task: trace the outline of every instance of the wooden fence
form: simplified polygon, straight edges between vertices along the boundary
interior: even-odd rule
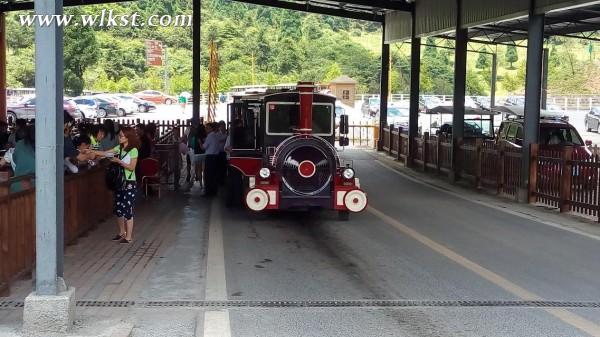
[[[346,136],[349,140],[351,146],[356,147],[360,147],[375,148],[376,143],[378,138],[378,127],[370,124],[366,122],[361,122],[357,124],[353,124],[348,126],[349,132]],[[335,131],[337,140],[342,136],[339,132],[339,127],[337,127]]]
[[[562,212],[569,212],[588,217],[592,217],[600,223],[599,185],[600,173],[600,158],[596,152],[584,147],[541,147],[534,144],[531,149],[532,162],[530,174],[530,201],[552,207],[556,207]]]
[[[383,129],[383,150],[396,159],[406,164],[409,156],[409,146],[413,146],[414,157],[411,163],[418,169],[444,175],[454,171],[456,179],[470,181],[478,189],[489,189],[503,196],[516,199],[521,185],[521,162],[522,154],[520,149],[512,148],[499,145],[494,142],[481,139],[473,139],[461,141],[456,148],[456,168],[452,168],[453,145],[451,139],[430,135],[426,133],[421,137],[416,138],[409,145],[409,136],[403,129],[390,127]]]
[[[21,277],[28,277],[33,269],[35,261],[35,189],[33,185],[33,177],[28,176],[16,178],[0,183],[0,294],[7,293],[9,284],[14,280]],[[81,236],[107,218],[112,214],[112,192],[107,189],[104,180],[106,171],[102,168],[89,169],[74,175],[65,176],[64,227],[65,244],[72,244]],[[21,190],[15,193],[10,191],[10,186],[20,184]]]
[[[522,149],[496,143],[491,140],[474,139],[461,141],[456,148],[456,167],[452,168],[452,145],[450,140],[435,136],[426,135],[414,139],[411,145],[407,134],[401,129],[383,128],[383,150],[396,159],[405,163],[408,161],[408,145],[413,147],[414,158],[411,163],[418,169],[444,175],[453,171],[457,180],[470,181],[475,188],[491,190],[502,196],[517,200],[522,186],[522,162],[523,154]],[[558,209],[562,212],[567,212],[592,218],[600,222],[600,149],[596,147],[547,147],[534,144],[530,152],[529,201]]]

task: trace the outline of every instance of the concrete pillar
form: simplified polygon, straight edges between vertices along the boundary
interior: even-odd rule
[[[193,83],[192,94],[193,100],[192,123],[197,126],[200,122],[201,89],[201,12],[201,0],[193,0],[193,45],[192,49],[193,53],[192,67],[193,75]]]
[[[381,71],[380,84],[380,113],[379,124],[381,132],[380,133],[378,145],[378,150],[382,151],[383,147],[383,129],[387,124],[387,112],[389,89],[389,82],[390,60],[390,45],[385,43],[385,22],[381,25],[383,26],[382,41]]]
[[[415,139],[418,135],[419,106],[420,86],[421,43],[421,38],[413,37],[411,41],[411,67],[410,90],[409,121],[409,125],[408,129],[409,135],[409,156],[407,160],[407,165],[412,166],[416,153],[416,148],[414,145]],[[413,20],[413,33],[414,31],[414,18]]]
[[[6,30],[5,19],[5,14],[0,12],[0,121],[6,121],[6,57],[6,35],[5,28]]]
[[[541,104],[541,109],[545,110],[547,109],[548,79],[549,73],[548,75],[549,64],[548,66],[549,58],[549,51],[548,47],[543,49],[542,74],[542,81]]]
[[[451,180],[456,180],[459,169],[457,159],[458,148],[464,135],[464,124],[466,81],[467,59],[468,35],[468,30],[460,28],[460,20],[458,20],[455,45],[455,70],[454,79],[453,110],[454,110],[452,122],[452,168],[450,176]],[[460,14],[460,6],[458,12]]]
[[[528,202],[530,158],[530,145],[538,142],[539,134],[540,110],[541,105],[543,56],[544,28],[544,14],[535,14],[531,8],[529,18],[526,75],[524,125],[523,156],[521,171],[522,181],[519,196],[520,202]]]
[[[23,318],[23,330],[25,336],[40,336],[67,332],[72,325],[75,305],[74,288],[67,288],[63,279],[64,215],[63,112],[63,29],[54,25],[35,27],[36,97],[36,201],[36,254],[35,291],[26,297]],[[34,0],[35,15],[62,15],[63,10],[62,0]]]

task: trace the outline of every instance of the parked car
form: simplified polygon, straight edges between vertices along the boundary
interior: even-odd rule
[[[387,115],[387,120],[389,125],[394,125],[395,128],[401,127],[405,130],[408,130],[409,124],[409,118],[410,112],[408,107],[402,106],[388,106]]]
[[[96,97],[94,97],[98,105],[97,116],[97,117],[102,118],[104,118],[110,115],[117,115],[118,113],[117,105],[115,102],[106,100],[107,99]]]
[[[566,121],[558,119],[547,119],[541,118],[540,125],[538,143],[546,148],[551,148],[559,150],[565,147],[569,146],[573,147],[573,153],[576,158],[583,159],[592,159],[592,153],[588,147],[592,143],[589,141],[584,142],[576,129]],[[497,139],[497,143],[503,143],[516,148],[521,148],[523,141],[524,119],[515,119],[502,122]],[[560,176],[560,166],[552,165],[546,165],[540,168],[542,170],[539,176],[542,181],[551,181],[551,177]],[[583,167],[572,170],[574,175],[592,183],[597,170],[587,167]]]
[[[380,99],[376,97],[371,97],[369,98],[363,102],[361,109],[363,116],[376,117],[380,110]]]
[[[117,94],[118,97],[123,101],[126,108],[127,113],[132,113],[136,112],[145,113],[156,109],[156,105],[153,103],[139,98],[132,95],[124,94]]]
[[[177,102],[177,97],[171,96],[166,94],[159,91],[151,90],[146,90],[134,94],[135,97],[148,101],[158,104],[165,104],[169,105]]]
[[[84,117],[82,118],[94,118],[98,117],[98,104],[96,100],[92,97],[88,96],[80,96],[72,99],[77,104],[78,108],[82,113]]]
[[[594,107],[586,114],[585,119],[585,128],[587,132],[599,132],[600,130],[600,107]]]
[[[525,104],[525,98],[521,96],[511,96],[507,97],[504,103],[504,106],[524,106]]]
[[[538,143],[542,145],[555,146],[576,146],[583,147],[587,145],[582,139],[576,128],[566,121],[558,119],[548,119],[542,118],[540,121],[540,127]],[[500,126],[497,139],[497,142],[504,142],[512,146],[521,147],[523,142],[524,132],[524,120],[520,118],[516,118],[503,121]]]
[[[490,136],[485,133],[481,125],[480,125],[475,121],[465,121],[463,128],[464,138],[489,138]],[[450,138],[452,135],[452,122],[446,122],[442,124],[436,132],[437,135],[441,135]]]
[[[469,96],[465,96],[465,107],[474,108],[474,109],[479,107],[477,103],[473,98]]]
[[[28,96],[24,96],[22,100],[16,104],[11,105],[7,106],[7,118],[9,122],[13,121],[17,119],[34,119],[36,110],[36,95],[30,95]],[[73,118],[78,119],[83,117],[81,113],[77,108],[76,103],[70,99],[64,97],[63,102],[63,109],[73,117]]]
[[[114,104],[116,108],[116,113],[118,117],[124,117],[126,116],[128,112],[128,108],[127,103],[122,100],[118,95],[114,94],[98,94],[93,96],[96,98],[103,99],[103,100],[114,103]]]
[[[427,111],[444,104],[438,97],[434,96],[421,96],[419,102],[421,112],[427,112]]]

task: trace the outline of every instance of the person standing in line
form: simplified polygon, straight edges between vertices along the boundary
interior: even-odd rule
[[[106,119],[103,124],[106,133],[104,138],[100,142],[100,151],[108,151],[112,149],[118,145],[118,128],[116,124],[110,119]]]
[[[206,125],[206,132],[208,133],[205,142],[200,145],[205,151],[204,175],[205,187],[205,191],[204,196],[208,197],[212,197],[217,194],[218,186],[218,177],[220,145],[221,143],[217,123],[210,123]]]
[[[105,152],[89,150],[96,155],[111,158],[111,162],[119,164],[124,169],[125,183],[123,187],[116,191],[114,203],[114,212],[117,217],[117,223],[119,232],[113,239],[113,241],[118,241],[123,244],[131,243],[133,238],[134,218],[134,210],[137,185],[135,171],[138,160],[138,150],[141,144],[138,136],[135,130],[129,127],[122,127],[119,133],[119,145],[113,149]]]
[[[23,137],[17,142],[12,159],[14,162],[14,177],[17,177],[29,175],[35,175],[35,129],[34,125],[30,125],[21,130]],[[24,187],[20,181],[11,185],[10,189],[12,193],[22,191]]]
[[[93,150],[101,150],[101,143],[106,136],[106,130],[104,126],[102,125],[92,125],[90,128],[88,135],[90,139],[90,148]]]
[[[220,121],[218,124],[219,148],[220,149],[218,159],[218,182],[220,185],[224,185],[225,181],[227,166],[227,155],[225,149],[226,144],[228,136],[228,134],[225,121]]]

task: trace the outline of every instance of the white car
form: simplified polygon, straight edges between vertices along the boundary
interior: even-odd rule
[[[468,96],[465,96],[465,107],[472,108],[474,109],[479,107],[473,98]]]
[[[86,96],[80,96],[71,99],[76,103],[77,107],[81,112],[85,118],[98,118],[98,105],[94,97]]]
[[[116,95],[112,94],[96,94],[98,95],[94,95],[94,97],[102,98],[103,99],[116,104],[117,110],[117,116],[120,117],[124,117],[126,116],[128,112],[127,108],[128,108],[126,103],[120,98]]]
[[[397,105],[398,106],[388,106],[387,117],[388,124],[392,124],[396,128],[401,127],[406,130],[408,130],[409,122],[409,117],[410,113],[409,108],[405,106],[401,106]]]

